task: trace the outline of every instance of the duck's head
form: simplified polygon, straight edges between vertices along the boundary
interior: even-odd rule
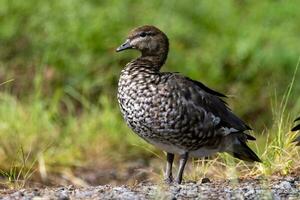
[[[166,59],[168,53],[169,45],[168,39],[167,37],[162,31],[155,27],[150,25],[147,25],[136,28],[130,32],[125,42],[115,50],[118,52],[128,49],[134,49],[139,50],[142,54],[143,57],[159,56],[163,58],[164,59]]]

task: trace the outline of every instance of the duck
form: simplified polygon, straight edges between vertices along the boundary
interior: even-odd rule
[[[299,136],[292,142],[295,142],[297,146],[300,146],[300,136]],[[300,129],[300,124],[296,125],[295,127],[293,127],[291,131],[299,131]],[[300,117],[299,117],[295,119],[294,122],[300,121]]]
[[[248,140],[255,140],[255,138],[246,132],[252,129],[233,113],[225,101],[226,95],[211,89],[202,83],[180,74],[176,72],[160,72],[161,68],[166,62],[169,50],[169,40],[165,33],[158,28],[152,25],[143,25],[130,31],[125,41],[116,50],[116,52],[121,52],[129,49],[139,51],[141,55],[127,64],[121,71],[118,83],[117,96],[118,101],[121,112],[128,126],[139,136],[147,142],[153,145],[159,149],[166,152],[166,157],[165,182],[181,184],[185,166],[189,157],[201,158],[210,156],[220,152],[224,152],[228,153],[234,157],[246,161],[255,162],[261,162],[260,158],[247,146]],[[179,167],[175,179],[173,179],[172,171],[172,167],[175,155],[179,155]]]

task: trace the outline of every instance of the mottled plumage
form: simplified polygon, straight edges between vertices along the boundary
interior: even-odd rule
[[[297,144],[295,145],[300,146],[300,136],[299,136],[292,142],[296,142]],[[296,131],[300,130],[300,124],[296,125],[292,130],[292,131]],[[294,122],[300,121],[300,117],[298,117]]]
[[[174,158],[174,154],[179,154],[181,158],[179,170],[176,180],[180,184],[185,164],[189,156],[196,157],[202,157],[211,155],[218,152],[226,152],[240,159],[248,161],[261,161],[256,155],[246,144],[247,140],[256,140],[253,136],[243,133],[251,128],[235,115],[231,111],[226,104],[223,99],[225,95],[208,88],[204,84],[186,77],[177,73],[164,72],[160,72],[160,68],[164,64],[168,54],[169,44],[167,36],[154,26],[143,26],[133,30],[126,41],[116,51],[121,51],[127,49],[136,49],[140,51],[142,55],[138,58],[128,63],[121,73],[118,86],[118,99],[120,107],[126,122],[133,131],[148,142],[167,152],[167,163],[166,178],[168,182],[172,182],[172,163]]]

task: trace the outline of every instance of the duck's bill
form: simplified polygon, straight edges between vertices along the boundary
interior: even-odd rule
[[[130,45],[130,41],[128,38],[123,44],[116,49],[116,52],[119,52],[127,49],[131,49],[133,47]]]

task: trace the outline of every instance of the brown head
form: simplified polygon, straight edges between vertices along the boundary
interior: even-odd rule
[[[157,28],[153,26],[149,25],[145,25],[145,26],[138,27],[131,31],[126,40],[121,46],[116,49],[117,53],[118,52],[128,49],[134,49],[138,50],[142,53],[141,57],[149,60],[155,62],[155,64],[160,66],[163,65],[166,59],[168,54],[169,44],[167,36],[160,30]]]

